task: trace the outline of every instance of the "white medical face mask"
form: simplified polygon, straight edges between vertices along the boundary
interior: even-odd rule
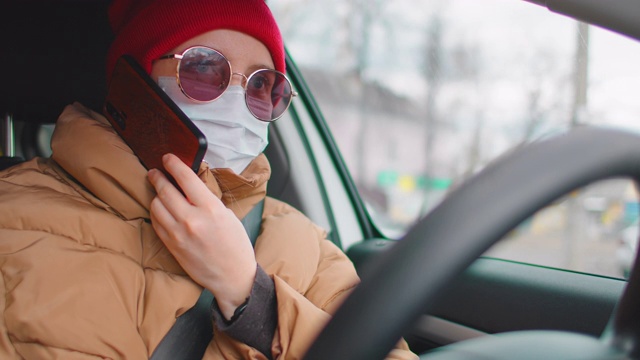
[[[208,146],[204,159],[214,168],[229,168],[239,175],[246,168],[248,164],[264,150],[268,143],[268,123],[256,119],[247,108],[245,101],[244,89],[240,86],[229,86],[225,92],[216,100],[208,103],[196,103],[187,98],[180,90],[175,77],[159,77],[158,84],[176,104],[195,124],[204,134],[207,138]]]

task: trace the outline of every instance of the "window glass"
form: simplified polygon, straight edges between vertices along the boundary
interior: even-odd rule
[[[377,226],[390,238],[398,238],[418,219],[439,203],[451,188],[464,181],[506,151],[527,142],[561,133],[584,124],[622,127],[635,130],[640,126],[637,117],[640,111],[636,88],[640,80],[640,44],[622,36],[574,21],[527,2],[508,0],[398,0],[394,1],[336,0],[313,1],[299,0],[277,0],[270,4],[281,26],[287,47],[318,101],[360,192]],[[624,247],[636,246],[623,239],[625,232],[632,233],[637,219],[637,201],[634,188],[629,181],[611,180],[582,189],[531,218],[490,251],[493,256],[613,276],[623,275],[618,257]]]

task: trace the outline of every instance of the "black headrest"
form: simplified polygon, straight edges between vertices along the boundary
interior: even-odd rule
[[[100,110],[106,93],[105,64],[106,53],[112,38],[112,34],[107,19],[107,9],[109,0],[41,0],[37,1],[27,0],[16,1],[2,0],[0,11],[4,20],[0,23],[0,43],[3,51],[0,57],[0,68],[2,72],[0,86],[0,115],[10,112],[19,120],[50,123],[56,120],[63,107],[75,101],[79,101],[96,110]]]

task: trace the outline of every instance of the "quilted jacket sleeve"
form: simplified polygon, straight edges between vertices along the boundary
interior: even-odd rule
[[[279,355],[283,359],[301,359],[308,348],[324,326],[330,319],[330,315],[335,312],[359,281],[351,262],[342,252],[329,241],[323,240],[321,244],[321,256],[318,268],[311,285],[305,294],[301,294],[276,275],[274,277],[278,305],[279,321],[273,349],[274,355]],[[386,359],[417,359],[416,355],[409,351],[408,347],[403,339]]]
[[[265,211],[267,215],[263,221],[262,233],[256,245],[256,254],[258,261],[267,274],[271,276],[274,282],[278,313],[276,332],[272,345],[273,359],[301,359],[310,345],[328,321],[359,281],[355,268],[343,251],[326,238],[326,232],[314,224],[302,214],[283,205],[278,209],[273,210],[273,205],[267,201]],[[417,359],[416,355],[409,351],[405,342],[401,341],[396,349],[389,355],[389,359]]]

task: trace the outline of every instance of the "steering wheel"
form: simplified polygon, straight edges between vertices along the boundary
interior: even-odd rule
[[[640,183],[640,136],[612,129],[580,128],[563,135],[531,144],[508,154],[462,185],[430,213],[422,219],[399,241],[367,267],[361,283],[345,301],[308,351],[305,359],[383,359],[420,314],[428,311],[441,290],[505,234],[537,211],[563,195],[595,181],[612,177],[628,177]],[[520,331],[479,338],[442,347],[426,354],[425,358],[440,360],[466,359],[607,359],[636,358],[640,357],[640,266],[634,266],[627,286],[607,329],[600,338],[559,331]]]

